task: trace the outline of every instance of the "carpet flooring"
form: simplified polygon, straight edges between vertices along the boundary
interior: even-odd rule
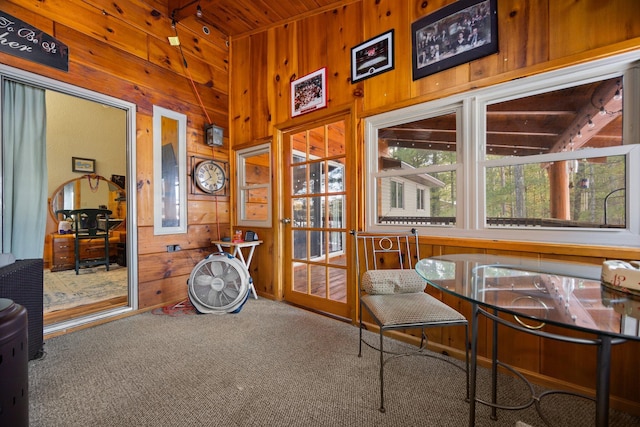
[[[80,305],[89,304],[128,294],[127,268],[112,263],[108,272],[104,266],[80,269],[77,276],[74,269],[56,272],[45,270],[43,278],[44,288],[44,313],[76,307]]]
[[[45,357],[29,362],[30,427],[117,426],[305,426],[467,426],[468,405],[465,401],[464,372],[442,361],[424,357],[404,357],[389,362],[385,369],[386,414],[379,413],[378,353],[368,347],[363,350],[363,357],[358,357],[358,329],[352,325],[279,302],[250,299],[239,314],[159,315],[148,312],[45,340]],[[555,426],[593,426],[594,404],[588,400],[560,395],[543,398],[543,412]],[[497,421],[490,420],[488,407],[478,405],[476,426],[515,426],[519,421],[532,426],[543,426],[542,420],[533,407],[520,411],[499,411]],[[501,375],[499,399],[507,403],[522,402],[527,389],[519,380]],[[610,417],[612,426],[638,426],[640,419],[613,410]],[[489,371],[479,369],[479,392],[481,397],[489,398]],[[390,339],[386,349],[398,351],[410,346]],[[374,343],[377,335],[366,331],[367,339]]]

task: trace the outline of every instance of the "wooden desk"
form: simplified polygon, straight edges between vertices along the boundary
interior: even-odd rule
[[[74,234],[63,234],[53,233],[51,241],[52,256],[51,263],[51,272],[75,269]],[[80,259],[86,259],[104,257],[104,246],[103,241],[82,240],[80,246]],[[121,240],[120,234],[114,234],[109,239],[109,256],[113,262],[117,259],[118,244]]]
[[[264,242],[260,240],[237,242],[215,240],[210,243],[215,244],[220,252],[224,252],[223,248],[230,248],[229,253],[240,260],[250,273],[249,269],[253,256],[256,247]],[[255,299],[258,298],[253,284],[253,280],[250,276],[249,284],[250,289]],[[242,250],[244,248],[249,248],[249,249],[246,259]]]

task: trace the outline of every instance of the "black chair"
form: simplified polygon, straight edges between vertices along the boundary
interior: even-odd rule
[[[113,211],[106,209],[75,209],[67,213],[74,218],[75,228],[75,270],[78,275],[80,267],[90,267],[98,265],[105,265],[108,272],[110,263],[109,256],[109,217]],[[82,241],[97,241],[103,244],[104,252],[102,252],[102,248],[95,250],[96,254],[86,253],[82,250]]]
[[[418,236],[414,228],[411,232],[397,233],[369,233],[352,231],[356,241],[356,258],[359,293],[359,352],[357,356],[362,357],[362,343],[380,352],[379,378],[380,382],[380,411],[385,413],[384,400],[384,365],[389,361],[398,357],[412,355],[420,355],[432,357],[437,354],[425,351],[428,339],[424,328],[450,326],[463,326],[465,330],[465,364],[463,369],[466,373],[466,398],[469,399],[469,388],[468,321],[464,316],[441,301],[425,292],[426,282],[414,269],[414,264],[419,259]],[[384,336],[387,331],[420,329],[421,339],[419,348],[415,351],[403,353],[393,353],[384,350]],[[367,312],[379,329],[379,343],[377,347],[366,342],[363,338],[363,329],[367,329],[363,321],[363,309]],[[453,360],[437,357],[460,368]],[[450,385],[443,383],[443,388]],[[385,354],[390,355],[385,360]]]

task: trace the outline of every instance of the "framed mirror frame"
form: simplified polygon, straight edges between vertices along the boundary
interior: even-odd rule
[[[187,121],[186,115],[153,105],[153,151],[154,203],[154,234],[158,235],[187,233],[187,198],[186,143]]]

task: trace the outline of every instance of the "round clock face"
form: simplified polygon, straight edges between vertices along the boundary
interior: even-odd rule
[[[226,178],[224,170],[217,162],[210,160],[205,160],[196,165],[194,172],[194,179],[197,186],[203,191],[209,193],[213,193],[219,191],[224,187]]]

